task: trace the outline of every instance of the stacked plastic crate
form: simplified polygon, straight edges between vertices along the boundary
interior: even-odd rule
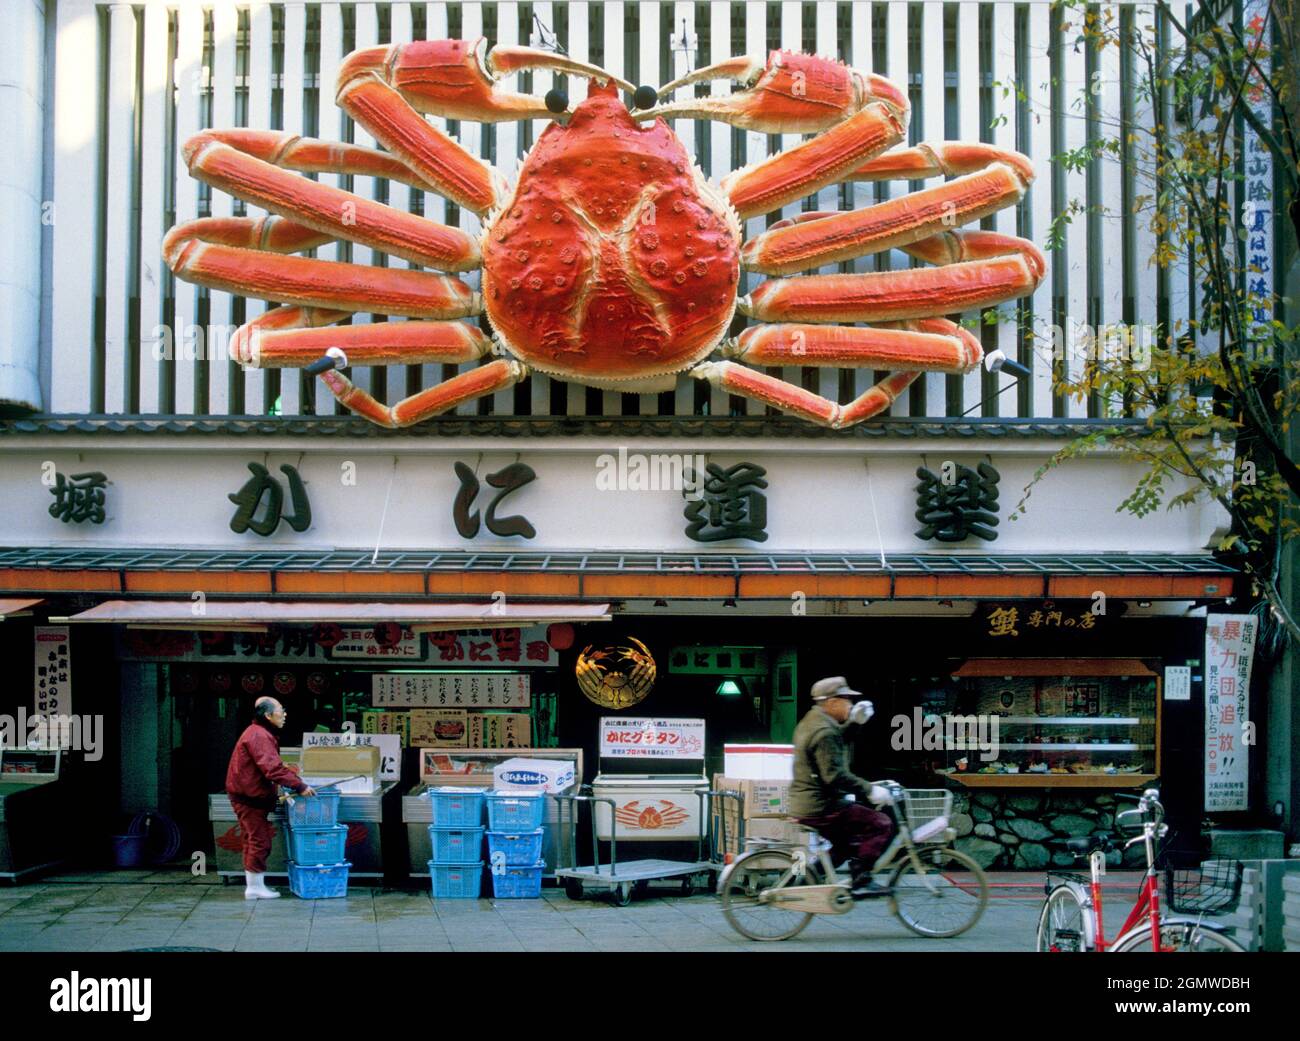
[[[300,898],[309,899],[339,898],[346,896],[350,863],[344,857],[348,827],[337,823],[341,794],[337,789],[324,788],[318,791],[315,796],[291,798],[287,805],[288,870],[291,892]]]
[[[483,864],[482,855],[483,832],[482,817],[486,788],[437,787],[429,790],[432,822],[429,833],[433,857],[428,863],[434,899],[477,899],[480,894]]]
[[[489,860],[495,898],[539,898],[544,862],[541,857],[545,798],[541,792],[492,791],[486,795],[489,824],[488,836]]]

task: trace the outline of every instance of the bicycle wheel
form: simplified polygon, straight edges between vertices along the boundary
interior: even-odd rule
[[[890,878],[892,911],[912,931],[925,937],[951,937],[963,933],[976,923],[984,911],[988,898],[988,879],[977,863],[967,855],[947,847],[920,847],[915,852],[922,867],[919,874],[910,857],[903,859]]]
[[[1077,893],[1067,885],[1057,885],[1049,894],[1042,908],[1038,926],[1036,948],[1038,952],[1081,952],[1087,950],[1086,911]]]
[[[795,876],[793,856],[787,850],[761,849],[743,855],[726,870],[720,882],[721,906],[727,921],[740,933],[750,939],[761,941],[777,941],[792,938],[804,929],[813,917],[812,913],[788,909],[776,903],[759,901],[761,892],[802,884],[814,884],[815,876],[811,864],[803,880]]]
[[[1246,953],[1246,948],[1214,926],[1203,924],[1194,920],[1164,919],[1161,923],[1161,933],[1162,947],[1168,948],[1177,953]],[[1126,934],[1110,949],[1116,953],[1151,952],[1151,928],[1149,922]]]

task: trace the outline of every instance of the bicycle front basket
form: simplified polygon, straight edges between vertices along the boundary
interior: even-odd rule
[[[1208,860],[1195,869],[1166,868],[1167,902],[1172,911],[1184,914],[1220,914],[1232,910],[1238,904],[1242,882],[1242,864],[1235,860]]]
[[[941,817],[951,818],[953,799],[953,792],[945,789],[905,789],[903,795],[903,808],[909,828],[914,831],[926,824]]]

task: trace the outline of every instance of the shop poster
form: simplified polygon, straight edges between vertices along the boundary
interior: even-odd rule
[[[1259,619],[1252,615],[1209,615],[1207,619],[1205,687],[1205,788],[1204,807],[1206,812],[1233,812],[1247,809],[1249,748],[1243,741],[1248,715],[1248,701],[1253,655]]]
[[[600,757],[608,758],[704,759],[705,720],[699,719],[606,718],[601,719],[600,740]]]

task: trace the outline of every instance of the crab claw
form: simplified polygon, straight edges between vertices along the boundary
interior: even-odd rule
[[[526,47],[499,47],[487,52],[487,39],[481,38],[473,45],[461,40],[420,41],[361,49],[348,56],[340,70],[337,89],[341,98],[354,83],[374,77],[398,91],[419,112],[446,118],[482,122],[554,118],[543,98],[498,88],[497,81],[512,73],[531,68],[546,68],[600,80],[612,80],[629,92],[635,87],[597,67],[562,55]]]
[[[528,47],[514,46],[498,46],[488,53],[486,60],[488,68],[497,78],[531,68],[550,69],[562,73],[583,76],[603,83],[607,81],[615,83],[622,91],[633,93],[636,88],[633,84],[597,66],[557,53]]]
[[[662,99],[680,87],[705,80],[730,79],[743,85],[729,96],[695,97],[659,105],[633,114],[636,120],[690,118],[719,120],[742,129],[768,133],[812,133],[830,129],[874,101],[883,102],[904,126],[910,110],[905,92],[884,77],[855,70],[835,60],[786,51],[772,51],[765,66],[754,58],[736,57],[694,71],[664,87],[659,93]]]

